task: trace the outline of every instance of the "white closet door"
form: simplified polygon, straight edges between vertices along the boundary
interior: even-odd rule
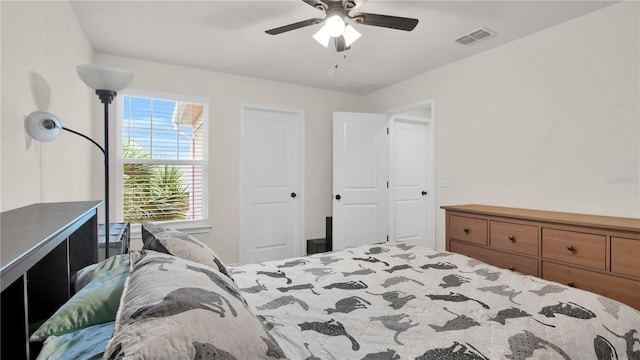
[[[427,216],[429,200],[433,197],[430,182],[432,176],[429,172],[431,159],[429,142],[431,141],[431,124],[422,118],[395,116],[391,122],[391,194],[391,239],[423,245],[434,245],[429,243],[427,233]]]
[[[240,263],[259,262],[302,255],[300,249],[303,241],[303,178],[302,113],[296,111],[276,110],[253,107],[244,107],[242,122],[240,242]]]
[[[347,247],[387,241],[389,220],[388,203],[388,143],[387,128],[388,116],[380,114],[371,114],[335,112],[333,122],[333,249],[338,250]]]

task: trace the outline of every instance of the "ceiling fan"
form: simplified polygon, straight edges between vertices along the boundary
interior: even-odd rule
[[[351,44],[361,36],[350,24],[346,24],[344,20],[349,19],[358,24],[369,25],[394,29],[409,31],[413,30],[418,23],[418,19],[376,14],[368,13],[356,13],[350,16],[350,13],[358,8],[368,0],[301,0],[309,5],[317,9],[325,12],[324,18],[313,18],[264,31],[271,35],[275,35],[324,22],[326,24],[313,37],[326,48],[332,37],[334,39],[335,47],[338,52],[344,51],[349,49]]]

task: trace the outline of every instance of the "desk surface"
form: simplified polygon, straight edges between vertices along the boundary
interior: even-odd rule
[[[3,274],[16,263],[27,257],[48,241],[62,232],[69,226],[102,204],[102,201],[83,201],[81,202],[39,203],[3,212],[0,216],[0,273]]]

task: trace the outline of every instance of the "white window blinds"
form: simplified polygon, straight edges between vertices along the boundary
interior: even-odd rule
[[[206,219],[206,200],[205,193],[207,178],[207,136],[206,130],[208,111],[208,103],[183,100],[178,95],[173,98],[164,98],[125,95],[121,98],[120,127],[119,162],[118,166],[120,182],[118,197],[122,213],[122,221],[129,222],[201,220]]]

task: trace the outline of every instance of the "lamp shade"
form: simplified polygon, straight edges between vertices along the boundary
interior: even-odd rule
[[[25,120],[25,129],[29,136],[36,140],[43,142],[49,142],[55,140],[60,134],[62,130],[62,126],[60,120],[52,113],[40,111],[35,111],[28,115]]]
[[[323,26],[317,33],[313,35],[313,38],[319,43],[325,47],[328,47],[329,41],[330,43],[331,36],[328,31],[326,26]]]
[[[86,85],[95,90],[107,90],[115,92],[119,92],[125,89],[130,85],[134,78],[133,73],[123,69],[99,65],[89,64],[77,65],[77,73]]]
[[[344,33],[345,45],[348,47],[354,43],[357,39],[361,37],[361,35],[354,27],[349,24],[350,25],[346,25]]]

